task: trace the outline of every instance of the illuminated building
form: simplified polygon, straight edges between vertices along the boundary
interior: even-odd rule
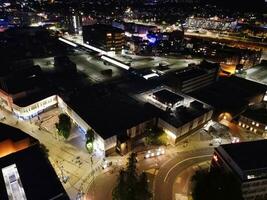
[[[125,36],[124,31],[120,30],[122,29],[115,28],[111,26],[102,24],[93,24],[95,25],[83,26],[83,42],[91,45],[95,45],[97,47],[106,51],[113,51],[120,54],[125,44]]]
[[[263,136],[267,136],[267,110],[266,103],[260,103],[262,104],[257,104],[249,107],[246,111],[242,113],[240,117],[238,122],[239,126],[240,126],[247,129],[247,130],[252,132]]]
[[[166,80],[166,85],[167,85],[177,91],[182,91],[180,92],[188,93],[199,89],[212,84],[213,83],[217,80],[219,69],[220,66],[216,63],[212,63],[204,61],[198,65],[194,65],[185,69],[180,70],[173,72],[169,74]]]
[[[219,19],[218,17],[208,18],[192,17],[190,17],[186,19],[185,26],[186,29],[190,29],[197,30],[201,29],[210,30],[216,30],[220,31],[233,30],[236,28],[237,24],[238,23],[234,20],[230,19]]]
[[[211,119],[213,113],[213,109],[208,105],[198,101],[186,95],[179,93],[175,93],[168,88],[164,87],[159,89],[154,90],[153,93],[146,93],[142,95],[144,99],[149,102],[149,103],[164,111],[159,115],[157,125],[160,129],[161,127],[167,135],[170,143],[174,145],[178,141],[181,136],[192,133],[203,126],[207,122]]]
[[[265,200],[267,197],[267,162],[266,158],[267,150],[266,148],[267,144],[267,140],[258,140],[260,141],[245,142],[241,143],[229,144],[222,145],[216,148],[213,157],[211,165],[211,169],[216,168],[232,173],[238,181],[240,185],[244,200],[256,200],[254,199]]]
[[[73,13],[73,14],[68,15],[65,17],[64,24],[63,26],[67,28],[68,32],[72,34],[75,33],[77,34],[81,32],[82,30],[82,16],[77,13]]]

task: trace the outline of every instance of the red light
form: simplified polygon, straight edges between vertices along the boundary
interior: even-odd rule
[[[217,155],[213,155],[213,159],[217,162],[218,162],[218,156]]]

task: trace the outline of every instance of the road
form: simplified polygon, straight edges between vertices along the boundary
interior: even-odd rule
[[[173,195],[173,186],[176,179],[183,170],[189,167],[194,166],[204,161],[208,161],[213,152],[213,148],[208,145],[209,142],[204,142],[197,146],[196,142],[192,142],[186,148],[181,145],[167,149],[165,155],[148,159],[144,159],[144,153],[138,153],[138,162],[137,166],[139,174],[140,172],[147,171],[150,182],[151,189],[155,195],[155,199],[166,200],[171,200]],[[95,177],[94,184],[91,184],[88,191],[87,198],[91,200],[112,200],[112,191],[117,179],[118,173],[121,167],[125,165],[127,157],[120,157],[120,163],[119,167],[115,162],[114,165],[108,169],[107,169],[105,173]],[[116,160],[115,156],[113,160]]]
[[[186,152],[182,153],[178,153],[177,156],[167,162],[161,166],[156,177],[155,176],[154,185],[154,199],[157,200],[170,200],[174,199],[172,189],[173,191],[173,185],[175,181],[177,176],[183,171],[189,167],[198,163],[200,163],[204,161],[210,160],[213,152],[213,148],[207,148],[205,149],[204,149],[193,151]]]

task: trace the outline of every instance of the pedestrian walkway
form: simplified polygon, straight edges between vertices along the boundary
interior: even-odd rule
[[[0,110],[1,114],[6,118],[1,122],[18,128],[32,136],[40,141],[40,143],[44,144],[49,151],[49,159],[63,185],[71,199],[76,199],[77,195],[80,190],[87,189],[92,181],[87,177],[91,177],[93,173],[100,173],[100,166],[102,162],[102,158],[93,157],[95,158],[91,159],[91,157],[84,149],[84,145],[79,147],[70,143],[62,138],[56,137],[55,138],[56,134],[42,128],[40,129],[39,125],[34,120],[30,120],[26,121],[18,119],[11,113],[4,110]],[[93,163],[90,163],[92,159]]]

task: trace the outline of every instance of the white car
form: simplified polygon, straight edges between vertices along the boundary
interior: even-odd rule
[[[160,148],[147,151],[144,157],[145,159],[157,156],[164,155],[165,153],[165,149],[161,147]]]

